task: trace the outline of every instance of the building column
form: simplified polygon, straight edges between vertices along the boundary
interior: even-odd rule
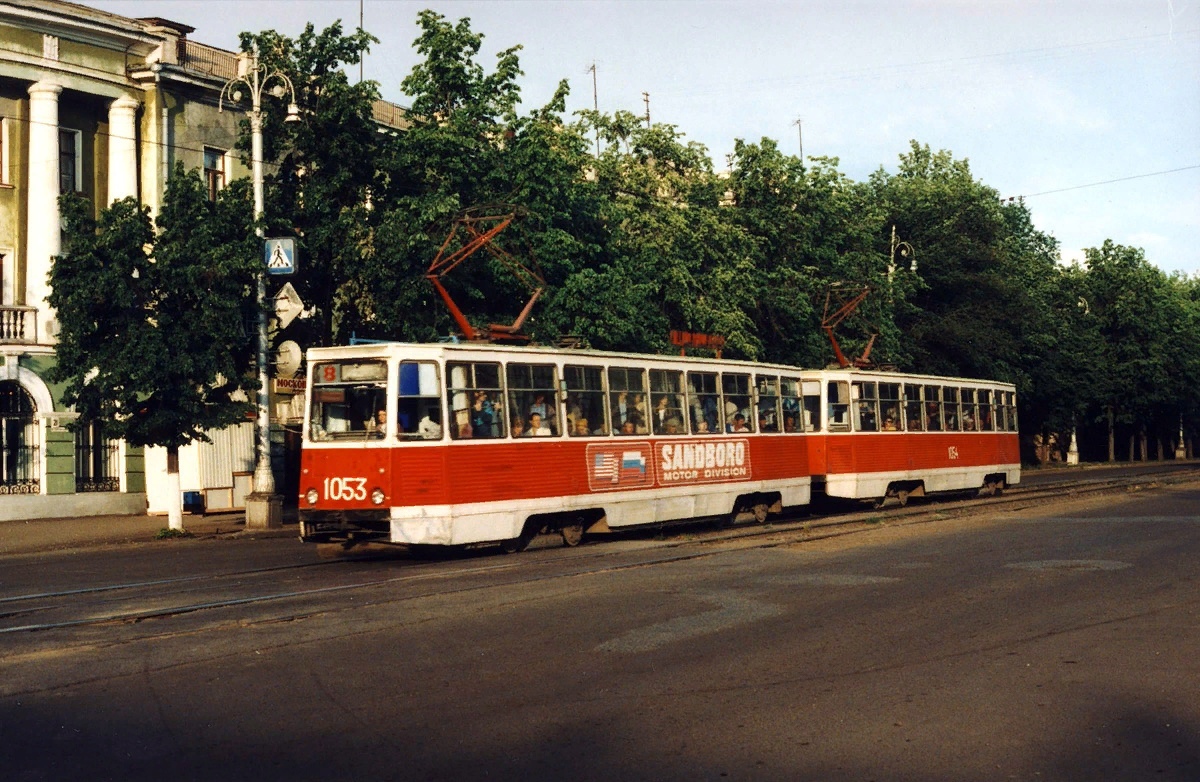
[[[47,301],[49,293],[49,274],[53,258],[61,251],[61,221],[58,203],[59,189],[59,123],[58,100],[63,86],[49,81],[39,81],[28,87],[30,111],[28,183],[28,216],[25,277],[25,304],[36,308],[38,343],[54,344],[57,330],[56,318]]]
[[[108,203],[127,197],[137,197],[137,157],[136,134],[136,113],[140,103],[127,95],[113,101],[109,106],[108,119],[109,130],[108,145]]]

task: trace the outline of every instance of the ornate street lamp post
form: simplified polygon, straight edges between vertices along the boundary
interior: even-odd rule
[[[270,454],[270,411],[268,365],[268,319],[266,309],[266,272],[265,260],[257,275],[257,368],[260,386],[257,397],[256,463],[251,494],[246,500],[246,524],[248,528],[265,528],[282,526],[282,498],[276,494]],[[251,155],[255,221],[260,225],[256,230],[260,239],[265,238],[261,224],[264,211],[263,179],[262,92],[270,85],[269,94],[279,99],[289,96],[286,122],[299,120],[299,110],[295,102],[295,91],[290,79],[280,71],[269,71],[258,63],[257,45],[252,52],[239,54],[238,76],[225,84],[219,97],[219,111],[226,100],[236,104],[241,102],[243,86],[248,92],[252,103],[249,117],[252,139]]]

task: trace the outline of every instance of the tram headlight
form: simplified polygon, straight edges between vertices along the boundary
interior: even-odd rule
[[[385,499],[385,494],[382,489],[377,487],[372,490],[371,497],[373,504],[378,505],[382,505]]]
[[[305,494],[305,498],[309,505],[315,506],[317,504],[319,497],[318,491],[314,488],[310,488]]]

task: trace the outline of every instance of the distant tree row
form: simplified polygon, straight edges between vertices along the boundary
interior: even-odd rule
[[[1011,381],[1019,387],[1022,434],[1064,447],[1074,425],[1085,458],[1157,458],[1174,452],[1181,421],[1190,440],[1200,426],[1200,279],[1158,271],[1139,249],[1105,241],[1077,265],[1060,265],[1057,240],[1036,229],[1026,203],[1001,200],[996,190],[975,179],[966,160],[913,141],[893,174],[881,168],[861,183],[839,172],[837,158],[797,158],[783,153],[774,140],[736,141],[725,172],[715,172],[709,152],[671,124],[648,125],[630,112],[565,114],[565,80],[543,107],[520,114],[519,46],[500,52],[490,71],[477,60],[483,35],[424,10],[415,47],[424,59],[399,86],[411,99],[411,128],[382,134],[370,115],[377,85],[350,82],[346,73],[374,39],[362,31],[346,35],[338,25],[290,39],[273,32],[241,36],[244,49],[256,42],[266,65],[286,71],[297,87],[303,122],[283,124],[283,105],[268,106],[267,155],[275,164],[268,183],[269,234],[296,236],[304,260],[295,285],[317,316],[297,322],[289,335],[307,345],[344,343],[350,336],[428,341],[454,331],[453,321],[423,276],[461,210],[485,204],[517,204],[525,215],[496,242],[538,269],[549,285],[527,327],[538,341],[551,344],[568,334],[595,348],[666,353],[671,328],[726,336],[727,356],[814,366],[828,365],[834,354],[820,328],[826,289],[836,282],[871,286],[872,294],[838,333],[847,355],[858,353],[877,334],[872,358],[905,370]],[[511,322],[527,294],[501,264],[482,253],[445,280],[457,302],[478,323]],[[895,236],[915,252],[916,270],[895,251]]]

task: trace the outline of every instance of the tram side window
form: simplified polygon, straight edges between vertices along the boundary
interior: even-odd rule
[[[995,431],[1007,431],[1008,408],[1005,403],[1005,392],[996,389],[993,394],[994,423]]]
[[[905,384],[904,387],[906,427],[908,431],[924,431],[923,405],[921,395],[921,386],[914,384]]]
[[[310,416],[310,438],[315,441],[354,439],[382,439],[385,435],[383,416],[386,409],[387,364],[380,360],[344,360],[319,363],[314,366]]]
[[[494,438],[503,437],[505,432],[505,415],[499,363],[487,362],[463,362],[447,364],[449,410],[451,411],[450,432],[453,439],[482,438]]]
[[[898,431],[902,428],[900,384],[896,383],[879,383],[881,429],[885,431]]]
[[[683,373],[678,371],[652,369],[649,373],[650,380],[651,402],[650,418],[653,435],[672,435],[685,433],[683,404]]]
[[[780,413],[779,377],[773,376],[757,375],[756,381],[758,416],[758,424],[760,432],[772,433],[781,431],[780,423],[781,419]]]
[[[821,397],[820,380],[810,380],[802,382],[803,426],[803,431],[807,432],[818,431],[822,430],[821,411]]]
[[[829,431],[850,431],[850,394],[849,383],[845,381],[830,381],[827,385],[827,417]]]
[[[794,433],[804,431],[812,431],[808,427],[812,420],[811,412],[803,407],[803,401],[801,397],[802,382],[797,378],[781,377],[780,382],[780,406],[782,410],[783,432],[788,433]],[[819,411],[819,383],[817,393]]]
[[[981,388],[978,392],[978,427],[980,431],[994,431],[994,413],[992,403],[992,392]]]
[[[961,416],[959,404],[959,389],[952,387],[942,387],[942,394],[943,405],[942,406],[944,423],[946,431],[959,431],[961,422]]]
[[[535,437],[558,436],[560,432],[558,415],[556,369],[553,365],[539,365],[510,363],[506,366],[509,396],[509,407],[515,436]],[[519,424],[523,430],[519,436],[516,431]]]
[[[1014,392],[1005,392],[1007,416],[1007,429],[1011,432],[1017,432],[1018,428],[1016,398]]]
[[[965,388],[960,391],[961,415],[962,431],[976,431],[977,427],[976,422],[977,415],[975,390]]]
[[[610,367],[608,371],[609,399],[609,407],[614,434],[627,435],[647,435],[646,387],[644,371],[640,368]]]
[[[567,389],[567,410],[568,432],[572,436],[606,435],[609,431],[605,418],[605,410],[602,368],[589,366],[565,366],[564,371]]]
[[[397,426],[402,440],[436,440],[442,438],[442,418],[441,395],[437,363],[404,361],[399,364],[399,391],[397,405]]]
[[[940,395],[941,387],[927,384],[924,388],[925,410],[925,423],[928,431],[940,431],[943,429],[942,420],[942,408]]]
[[[688,386],[688,410],[692,434],[715,434],[721,432],[720,405],[720,396],[717,385],[717,374],[705,372],[689,372],[687,376]]]
[[[750,382],[750,375],[744,374],[722,373],[722,386],[724,398],[724,408],[726,419],[726,431],[732,433],[748,433],[754,431],[755,421],[751,407]]]
[[[855,408],[855,430],[860,431],[878,431],[878,391],[876,382],[854,382],[852,389],[853,398],[858,399]]]

